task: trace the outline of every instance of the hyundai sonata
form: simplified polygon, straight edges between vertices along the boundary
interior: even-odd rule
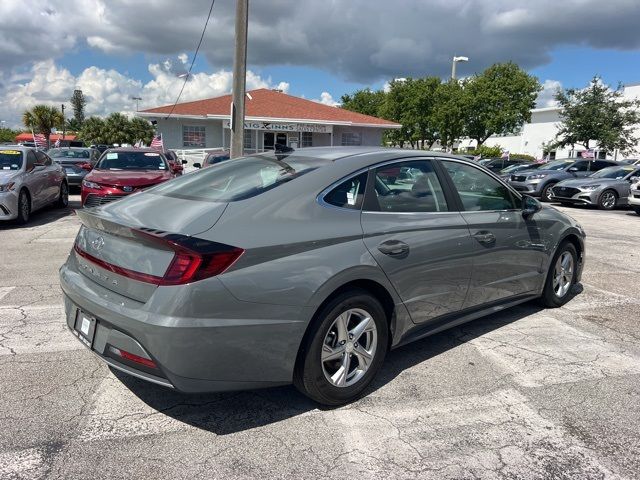
[[[584,231],[573,219],[515,191],[494,174],[468,160],[444,154],[376,148],[309,148],[291,152],[262,154],[227,161],[171,181],[109,205],[77,212],[83,222],[70,255],[60,271],[68,327],[77,338],[112,367],[155,383],[186,392],[234,390],[294,383],[300,390],[320,403],[334,405],[348,402],[360,395],[378,372],[389,349],[534,298],[551,308],[570,300],[574,283],[579,281],[584,261]]]

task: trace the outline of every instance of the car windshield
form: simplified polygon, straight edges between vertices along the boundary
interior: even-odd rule
[[[548,170],[563,170],[576,163],[575,160],[558,160],[546,164],[545,163],[543,168],[541,169]]]
[[[640,173],[640,171],[637,167],[631,166],[626,166],[622,167],[616,166],[611,166],[598,171],[591,175],[591,178],[623,179],[631,174],[635,173],[636,175]]]
[[[96,166],[96,169],[103,170],[166,170],[167,166],[165,161],[161,154],[154,152],[140,151],[110,152],[105,152]]]
[[[56,148],[48,151],[49,156],[55,159],[90,159],[90,149],[66,149]]]
[[[216,202],[230,202],[250,198],[277,187],[317,168],[319,161],[306,157],[293,157],[280,159],[274,154],[245,157],[221,162],[210,167],[159,186],[147,191],[150,193],[194,200],[202,200]]]
[[[17,150],[0,150],[0,170],[18,170],[21,168],[23,155],[21,151]]]

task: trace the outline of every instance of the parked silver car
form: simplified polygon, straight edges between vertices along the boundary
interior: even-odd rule
[[[586,178],[580,179],[565,180],[555,184],[551,190],[551,200],[568,205],[593,205],[605,210],[610,210],[620,205],[627,205],[630,191],[631,179],[640,175],[640,166],[628,165],[623,165],[604,168]]]
[[[317,402],[333,405],[351,401],[363,392],[380,368],[389,349],[537,297],[547,307],[561,306],[571,298],[572,286],[579,281],[584,263],[584,231],[573,219],[511,189],[494,174],[466,159],[435,153],[387,148],[308,148],[282,154],[276,152],[225,161],[107,205],[77,212],[82,222],[72,252],[60,271],[68,327],[76,337],[109,365],[152,382],[186,392],[234,390],[292,383]],[[399,171],[413,172],[402,178],[391,173]]]
[[[10,220],[17,219],[19,223],[27,223],[32,212],[45,206],[54,203],[63,208],[68,206],[68,185],[64,169],[43,152],[25,146],[5,146],[0,148],[0,220]]]
[[[68,184],[72,187],[80,187],[85,176],[90,172],[97,162],[100,156],[100,152],[96,149],[91,148],[73,147],[62,147],[60,148],[52,148],[47,153],[53,160],[61,165],[65,169]]]

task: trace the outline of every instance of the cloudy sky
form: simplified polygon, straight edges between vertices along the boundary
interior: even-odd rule
[[[250,0],[248,88],[282,88],[293,94],[330,104],[343,94],[367,86],[378,88],[394,77],[449,74],[453,54],[470,56],[470,63],[458,65],[461,76],[477,73],[492,63],[512,60],[539,77],[545,88],[539,102],[540,106],[551,103],[553,91],[560,86],[582,86],[596,73],[612,84],[640,82],[640,4],[635,0],[466,0]],[[67,102],[74,88],[81,88],[89,99],[87,113],[103,115],[113,111],[134,111],[134,96],[142,97],[140,109],[174,102],[183,81],[178,76],[188,68],[210,5],[209,0],[155,0],[151,1],[111,0],[0,0],[0,119],[10,126],[19,125],[21,112],[34,104]],[[217,0],[201,52],[181,99],[186,101],[230,92],[231,82],[234,0]]]

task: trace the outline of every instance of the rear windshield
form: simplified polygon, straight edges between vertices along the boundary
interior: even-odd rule
[[[167,170],[166,162],[160,153],[153,152],[148,152],[142,151],[138,152],[132,151],[124,152],[105,152],[96,166],[96,169],[105,170]]]
[[[0,150],[0,170],[19,170],[22,165],[22,152],[18,150]]]
[[[299,157],[291,157],[280,159],[275,155],[258,155],[230,160],[219,163],[195,173],[183,176],[171,182],[162,184],[147,191],[151,193],[193,200],[202,200],[216,202],[231,202],[246,199],[260,194],[281,185],[317,168],[319,162],[309,158]]]
[[[73,159],[90,159],[90,150],[86,149],[52,149],[47,152],[49,156],[55,159],[66,159],[64,158]]]
[[[618,179],[622,179],[626,177],[631,174],[638,174],[638,168],[633,166],[617,167],[619,166],[611,166],[603,169],[591,175],[591,178],[599,178]]]

